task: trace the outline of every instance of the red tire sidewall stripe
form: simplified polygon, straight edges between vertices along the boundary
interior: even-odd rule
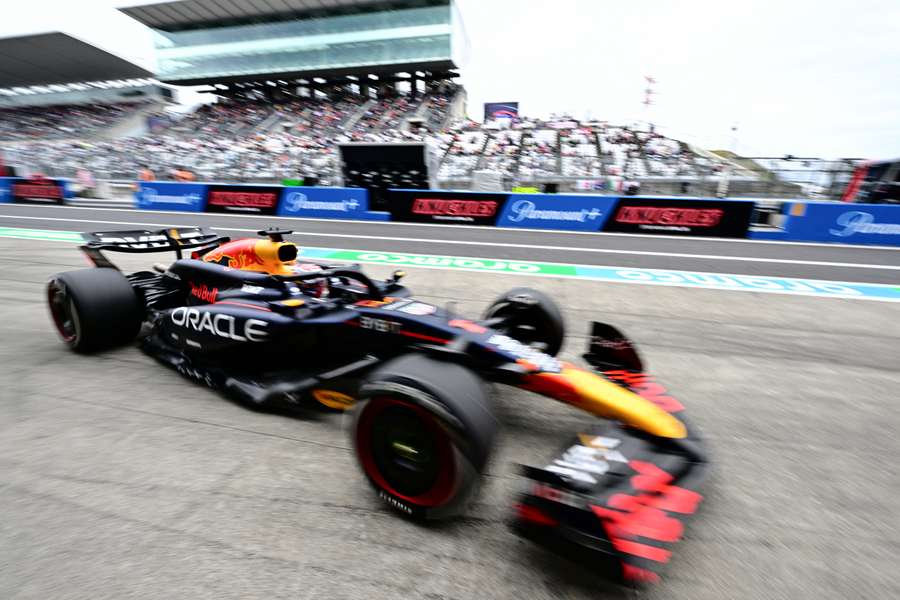
[[[411,402],[391,397],[379,396],[369,401],[362,409],[356,429],[356,447],[357,455],[366,474],[381,490],[416,507],[429,508],[440,506],[448,501],[456,491],[456,470],[454,451],[449,435],[438,422],[434,415],[422,407]],[[401,406],[412,411],[423,420],[436,439],[439,455],[440,469],[437,480],[430,490],[417,496],[409,496],[400,493],[389,484],[380,471],[371,452],[371,424],[377,416],[392,406]]]

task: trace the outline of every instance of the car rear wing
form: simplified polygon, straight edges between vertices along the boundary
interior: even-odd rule
[[[207,251],[231,239],[200,227],[179,227],[154,230],[132,230],[89,232],[81,234],[85,242],[80,248],[97,267],[115,268],[113,264],[103,255],[102,251],[129,253],[153,253],[173,251],[178,259],[183,258],[183,250],[200,249]]]

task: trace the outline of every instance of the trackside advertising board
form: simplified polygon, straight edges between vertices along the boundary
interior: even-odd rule
[[[392,221],[473,225],[495,225],[506,204],[509,194],[503,193],[481,193],[427,190],[388,190],[388,204]]]
[[[832,242],[852,244],[900,245],[900,205],[876,204],[820,203],[808,203],[794,202],[784,208],[788,216],[785,226],[786,235],[782,239],[795,241]]]
[[[675,235],[743,238],[747,237],[754,209],[754,201],[705,199],[658,198],[631,197],[618,199],[614,213],[606,220],[603,231],[610,232]]]
[[[73,196],[68,181],[64,179],[53,179],[39,176],[29,178],[13,177],[0,178],[0,202],[45,203],[51,203],[62,204],[65,199]]]
[[[14,178],[0,177],[0,203],[6,203],[12,201],[12,182]]]
[[[278,211],[278,216],[309,218],[367,220],[388,220],[389,216],[385,213],[370,213],[368,209],[368,190],[359,188],[304,187],[300,186],[291,186],[283,189]]]
[[[600,231],[616,203],[615,197],[544,194],[512,194],[508,198],[497,222],[497,226],[515,228],[549,229],[579,231]]]
[[[201,212],[205,209],[207,184],[156,181],[146,182],[141,181],[135,195],[137,209],[150,210],[180,211],[193,212]]]
[[[597,231],[601,229],[615,202],[616,198],[592,195],[519,194],[433,190],[389,190],[388,195],[391,220],[409,222],[494,226],[514,228],[548,229],[578,231]]]
[[[593,195],[525,194],[489,193],[424,190],[389,190],[389,208],[393,221],[475,225],[494,225],[502,227],[565,230],[743,238],[747,236],[754,208],[754,202],[696,198],[620,197]]]
[[[235,185],[229,184],[209,184],[207,191],[206,211],[211,212],[273,215],[277,213],[279,201],[283,188],[275,186]]]
[[[375,220],[386,221],[390,216],[386,213],[368,211],[368,190],[355,188],[335,188],[291,186],[278,186],[157,181],[139,182],[135,196],[137,208],[147,210],[235,213],[329,219]],[[0,202],[3,195],[0,190]]]

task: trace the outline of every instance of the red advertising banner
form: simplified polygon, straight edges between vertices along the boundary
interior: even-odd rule
[[[206,212],[235,212],[274,215],[277,211],[279,199],[282,187],[267,186],[219,185],[211,185],[208,187],[206,208]]]
[[[754,202],[708,199],[669,199],[632,197],[619,199],[615,208],[603,227],[603,231],[610,232],[637,233],[673,235],[743,238],[747,236],[754,208]]]
[[[453,192],[430,190],[389,190],[388,202],[392,220],[398,221],[453,224],[495,225],[508,199],[508,194]]]
[[[66,195],[65,185],[64,181],[60,180],[52,179],[38,175],[28,179],[21,179],[13,182],[11,186],[11,193],[12,199],[16,202],[33,202],[44,203],[48,202],[62,204]]]

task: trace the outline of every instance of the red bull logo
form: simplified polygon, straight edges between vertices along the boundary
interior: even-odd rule
[[[199,299],[200,300],[211,304],[215,302],[219,291],[218,288],[210,288],[205,284],[201,285],[197,285],[192,282],[188,282],[191,288],[191,295]]]

